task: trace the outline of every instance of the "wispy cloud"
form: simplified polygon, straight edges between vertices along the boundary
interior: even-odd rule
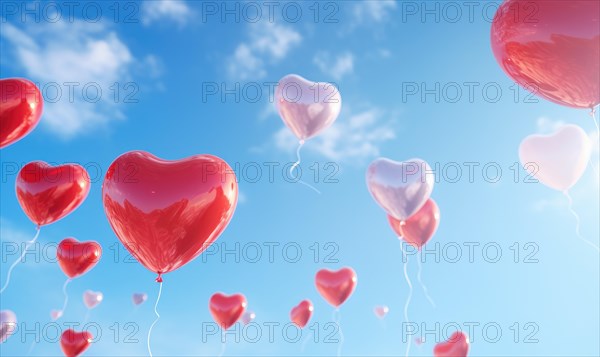
[[[3,24],[2,36],[11,45],[9,49],[14,57],[14,64],[23,68],[27,76],[41,86],[45,99],[44,118],[42,122],[53,132],[64,138],[70,138],[78,134],[106,124],[112,120],[125,118],[122,108],[128,100],[126,95],[136,91],[137,84],[132,82],[127,91],[123,87],[132,80],[132,69],[136,66],[145,66],[158,75],[159,62],[155,57],[149,56],[143,61],[137,61],[129,49],[116,33],[102,23],[74,22],[59,21],[54,23],[29,23],[22,28],[9,24]]]
[[[375,1],[361,1],[357,2],[353,9],[354,18],[356,22],[360,23],[375,22],[382,22],[386,20],[390,17],[390,13],[397,7],[396,0],[377,0]]]
[[[539,117],[536,122],[536,127],[538,132],[544,134],[552,133],[562,126],[565,125],[565,122],[561,120],[556,120],[550,119],[546,117]]]
[[[237,45],[235,51],[227,60],[227,70],[230,77],[239,80],[248,80],[264,78],[267,74],[266,65],[276,63],[285,58],[291,49],[299,44],[302,40],[302,36],[290,27],[274,23],[266,22],[260,22],[249,25],[249,31],[248,40]]]
[[[334,57],[330,54],[326,52],[319,52],[314,57],[313,61],[321,71],[325,74],[329,75],[336,80],[340,80],[346,75],[353,73],[354,67],[354,57],[352,53],[346,52]]]
[[[182,26],[186,25],[189,21],[193,14],[192,11],[184,1],[178,0],[153,0],[149,1],[143,1],[141,6],[142,22],[145,25],[149,25],[155,22],[163,23],[168,21],[175,22],[177,25]]]

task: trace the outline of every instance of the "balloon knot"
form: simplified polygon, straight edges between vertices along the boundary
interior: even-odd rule
[[[162,273],[158,273],[158,276],[155,281],[158,283],[162,283],[163,281],[162,277]]]

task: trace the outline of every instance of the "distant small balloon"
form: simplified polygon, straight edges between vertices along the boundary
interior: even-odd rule
[[[8,337],[14,333],[17,327],[17,319],[16,315],[13,311],[9,310],[0,310],[0,343],[3,343]]]
[[[293,323],[300,328],[304,328],[310,319],[314,310],[313,303],[307,299],[302,301],[290,311],[290,318]]]
[[[374,311],[375,315],[380,319],[382,319],[386,316],[389,311],[389,307],[385,305],[378,305],[380,306],[375,306]]]
[[[63,313],[63,311],[61,310],[51,310],[50,313],[50,315],[53,321],[55,321],[62,317]]]
[[[425,342],[423,338],[421,337],[416,337],[414,340],[416,345],[418,345],[419,346],[424,344]]]
[[[246,311],[242,316],[241,320],[244,325],[246,325],[253,321],[254,320],[256,316],[254,312],[250,311]]]
[[[148,296],[147,295],[146,293],[134,293],[132,296],[132,300],[134,305],[138,306],[145,302],[146,301]]]
[[[83,294],[83,299],[84,303],[88,309],[92,309],[94,308],[101,303],[103,299],[103,295],[102,292],[97,292],[90,290],[86,290]]]

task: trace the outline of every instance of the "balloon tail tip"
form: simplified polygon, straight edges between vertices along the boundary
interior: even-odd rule
[[[158,277],[154,280],[158,283],[162,283],[163,281],[162,277],[162,273],[158,273]]]

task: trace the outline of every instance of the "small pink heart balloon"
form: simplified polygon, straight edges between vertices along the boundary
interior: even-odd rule
[[[375,306],[374,311],[375,315],[380,319],[382,319],[386,316],[389,311],[389,307],[385,305],[377,305],[379,306]]]
[[[62,317],[63,313],[63,311],[61,310],[51,310],[50,313],[50,315],[53,321],[55,321]]]
[[[438,228],[440,217],[439,208],[433,199],[429,199],[419,210],[405,221],[399,221],[392,217],[388,216],[389,223],[398,236],[402,238],[406,242],[419,249],[429,241],[433,236]]]
[[[3,343],[8,337],[14,333],[17,328],[17,318],[14,312],[10,310],[0,310],[0,343]]]
[[[470,344],[468,336],[462,332],[456,331],[447,341],[439,343],[434,347],[434,357],[466,357],[468,353]]]
[[[134,293],[132,296],[132,300],[134,304],[135,305],[137,306],[142,304],[143,303],[147,300],[147,294],[145,293]]]
[[[550,135],[537,134],[526,137],[521,143],[519,149],[520,162],[527,171],[545,185],[551,188],[564,192],[571,188],[582,176],[586,168],[591,152],[591,143],[585,132],[578,126],[569,124],[562,126],[554,133]]]
[[[103,299],[103,295],[101,292],[97,292],[89,290],[86,290],[83,294],[83,299],[84,303],[88,309],[91,309],[95,307],[101,303]]]
[[[287,75],[280,80],[275,90],[275,104],[279,114],[284,122],[298,139],[302,142],[315,136],[332,125],[339,115],[341,108],[341,96],[338,90],[333,84],[321,82],[312,82],[297,75]]]
[[[256,316],[254,312],[250,311],[247,311],[242,315],[241,320],[244,325],[246,325],[253,321],[254,320]]]
[[[433,189],[435,179],[431,168],[426,162],[420,159],[413,159],[402,162],[398,162],[384,158],[379,158],[372,162],[367,169],[366,180],[368,189],[375,201],[390,215],[398,220],[402,221],[406,220],[418,211],[426,202],[429,198]]]

